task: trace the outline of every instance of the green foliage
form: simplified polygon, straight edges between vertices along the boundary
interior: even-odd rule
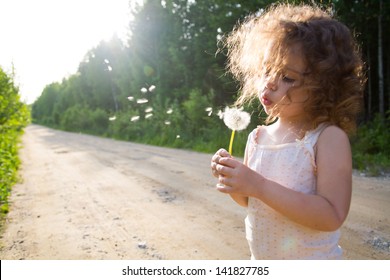
[[[8,212],[8,197],[12,187],[17,181],[17,172],[20,162],[18,155],[19,144],[19,140],[24,128],[27,124],[29,120],[29,111],[26,105],[21,102],[18,94],[18,90],[13,83],[13,80],[0,67],[0,213],[4,214]]]
[[[387,120],[383,120],[379,115],[372,121],[360,126],[356,134],[352,140],[353,158],[354,167],[371,175],[376,176],[390,173],[390,113],[389,111]]]
[[[196,150],[211,153],[221,147],[227,148],[231,131],[223,123],[216,113],[227,105],[232,104],[237,95],[238,83],[225,73],[226,57],[223,50],[218,51],[219,39],[232,30],[235,24],[243,19],[250,13],[259,12],[275,0],[250,1],[216,0],[205,1],[175,0],[145,0],[143,5],[131,4],[133,8],[133,19],[129,26],[131,36],[126,44],[114,36],[109,42],[103,42],[89,51],[80,63],[77,73],[59,83],[54,83],[46,87],[31,109],[34,122],[60,129],[102,135],[124,140]],[[377,84],[378,75],[375,70],[377,63],[377,22],[379,7],[377,0],[361,1],[347,1],[323,0],[317,2],[325,7],[331,7],[334,13],[357,34],[362,46],[362,53],[370,56],[371,61],[367,68],[370,72],[370,92],[377,92]],[[386,155],[386,135],[382,133],[383,127],[373,129],[371,122],[358,129],[359,140],[354,140],[354,162],[356,167],[363,168],[372,162],[381,162],[381,166],[388,166],[388,152]],[[233,149],[235,156],[243,156],[247,135],[260,121],[253,119],[249,128],[245,131],[237,133]],[[390,5],[386,1],[383,5],[383,35],[388,33]],[[371,100],[373,112],[377,111],[378,95],[373,95],[366,99]],[[389,69],[385,67],[385,89],[389,88]],[[259,114],[256,106],[245,108],[255,116]],[[289,0],[290,3],[312,3],[314,0]],[[388,49],[389,41],[386,36],[383,40],[383,49]],[[383,59],[389,65],[389,56],[385,51]],[[211,116],[205,108],[212,108]]]
[[[68,131],[81,132],[85,132],[93,134],[102,135],[106,132],[107,128],[108,128],[109,120],[105,111],[99,108],[92,110],[85,106],[78,104],[74,105],[76,106],[71,107],[66,110],[61,118],[60,124],[60,128]]]

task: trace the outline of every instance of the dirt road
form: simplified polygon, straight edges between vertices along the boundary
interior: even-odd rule
[[[243,222],[245,210],[233,203],[229,197],[214,190],[215,180],[210,174],[209,163],[211,155],[179,150],[156,147],[52,130],[31,124],[26,130],[23,140],[21,175],[24,181],[14,186],[10,200],[10,212],[2,230],[0,259],[220,259],[249,259],[249,253],[245,238]],[[343,227],[341,244],[347,259],[390,259],[390,179],[366,178],[354,175],[354,190],[350,216]]]

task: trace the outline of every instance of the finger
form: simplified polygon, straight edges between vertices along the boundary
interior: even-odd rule
[[[218,154],[222,157],[230,157],[232,156],[228,153],[229,152],[224,149],[220,149],[218,152]]]
[[[234,159],[230,157],[223,157],[225,158],[221,158],[218,160],[218,164],[226,166],[232,168],[234,168],[238,166],[238,162]]]
[[[212,160],[212,162],[218,162],[220,157],[219,154],[215,153],[217,154],[213,155]]]
[[[223,193],[231,193],[232,191],[232,187],[222,184],[217,184],[216,187],[217,190]]]
[[[228,167],[220,164],[217,164],[216,166],[216,170],[219,175],[228,176],[229,176],[231,172],[231,168]]]
[[[217,164],[214,162],[212,162],[211,165],[211,169],[213,176],[218,177],[218,171],[216,169]]]
[[[212,161],[212,162],[219,163],[220,163],[221,159],[225,157],[221,157],[221,156],[216,154],[216,155],[213,156]]]

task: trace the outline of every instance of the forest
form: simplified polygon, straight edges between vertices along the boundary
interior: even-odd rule
[[[225,71],[226,56],[223,51],[219,51],[221,38],[232,30],[237,23],[251,13],[259,12],[275,1],[259,0],[211,0],[207,1],[185,0],[145,0],[142,6],[129,1],[133,19],[128,24],[129,35],[125,42],[114,35],[110,41],[103,41],[96,47],[88,51],[79,65],[77,72],[61,81],[47,85],[38,99],[31,105],[32,122],[59,129],[91,134],[123,140],[188,149],[210,153],[228,145],[230,132],[221,119],[219,112],[234,102],[239,90],[238,83]],[[390,1],[374,0],[356,0],[352,1],[324,0],[320,1],[289,1],[289,3],[314,2],[330,10],[353,31],[361,47],[367,78],[364,101],[364,109],[360,117],[358,131],[351,139],[353,147],[354,167],[372,175],[380,175],[389,172],[390,160],[389,130],[390,116],[390,68],[389,43]],[[259,104],[252,104],[250,108],[244,109],[251,114],[251,123],[245,131],[237,133],[234,145],[234,154],[242,156],[248,132],[264,120]]]

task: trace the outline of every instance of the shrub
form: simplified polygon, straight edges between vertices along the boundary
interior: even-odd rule
[[[376,176],[390,173],[390,134],[389,130],[390,118],[390,113],[389,111],[388,118],[384,120],[378,115],[374,120],[364,124],[359,127],[356,134],[351,140],[353,153],[353,160],[354,168],[367,173],[369,175]]]
[[[27,106],[20,101],[18,90],[14,85],[13,81],[0,67],[0,213],[4,214],[8,212],[8,197],[12,187],[17,181],[17,172],[20,161],[18,157],[19,141],[23,131],[23,129],[29,121],[29,111]]]

